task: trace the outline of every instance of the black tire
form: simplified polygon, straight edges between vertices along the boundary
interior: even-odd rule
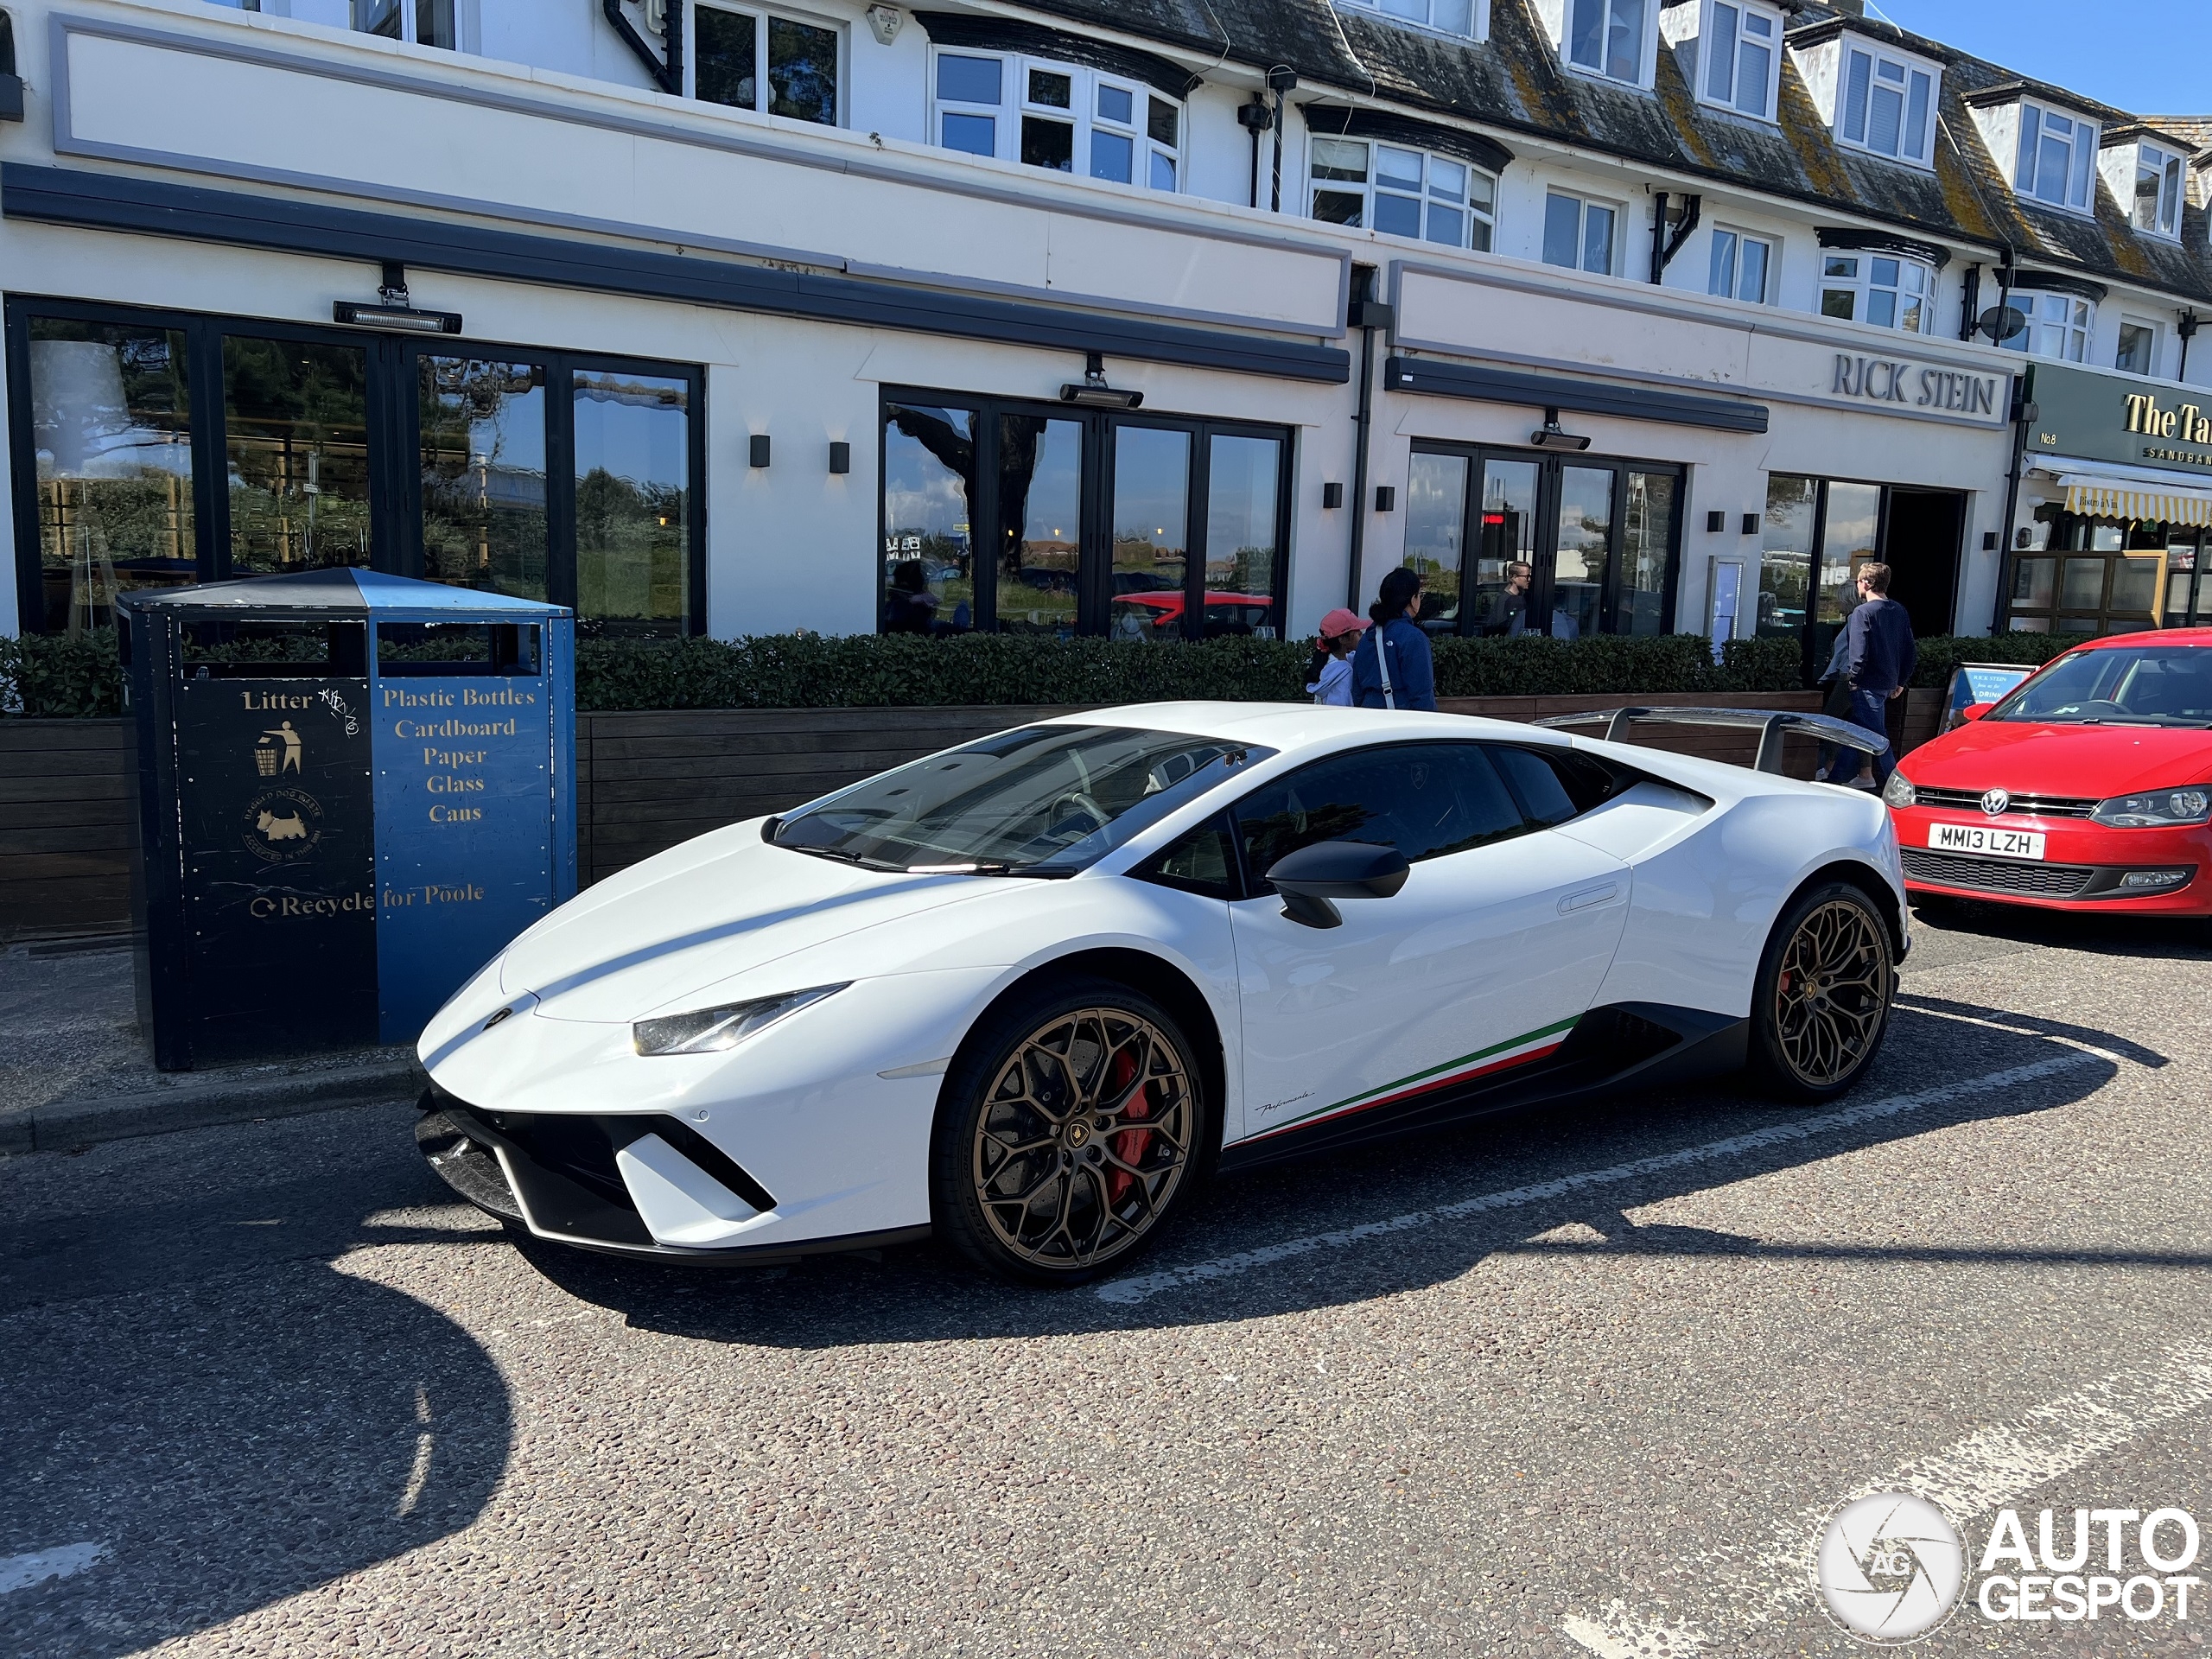
[[[1760,1091],[1801,1102],[1824,1102],[1847,1092],[1871,1065],[1886,1033],[1896,983],[1893,943],[1888,925],[1873,900],[1860,887],[1843,880],[1821,883],[1796,896],[1778,918],[1764,950],[1755,986],[1749,1057],[1751,1078]]]
[[[931,1154],[931,1213],[938,1234],[973,1265],[1014,1281],[1047,1286],[1077,1285],[1122,1264],[1147,1248],[1196,1186],[1213,1119],[1195,1050],[1172,1014],[1143,994],[1114,982],[1086,978],[1049,983],[993,1008],[963,1045],[941,1092]]]

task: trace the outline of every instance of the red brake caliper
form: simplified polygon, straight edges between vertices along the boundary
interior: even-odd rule
[[[1139,1165],[1150,1140],[1150,1130],[1128,1128],[1116,1134],[1113,1143],[1115,1155],[1126,1164]],[[1116,1058],[1108,1092],[1119,1094],[1134,1078],[1137,1063],[1133,1054],[1125,1049]],[[1107,1172],[1106,1187],[1109,1206],[1118,1206],[1137,1179],[1125,1169],[1116,1167]],[[1151,1085],[1147,1085],[1129,1102],[1122,1115],[1125,1120],[1147,1118],[1152,1114]]]

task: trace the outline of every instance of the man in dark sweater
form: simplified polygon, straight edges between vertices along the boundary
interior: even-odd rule
[[[1916,664],[1916,648],[1906,608],[1886,596],[1891,573],[1887,564],[1869,562],[1859,568],[1854,582],[1860,602],[1847,620],[1844,674],[1852,693],[1851,721],[1873,733],[1887,733],[1886,703],[1903,694]],[[1884,787],[1895,766],[1894,755],[1886,750],[1873,757],[1872,788]],[[1866,788],[1857,777],[1857,752],[1846,751],[1837,767],[1852,769],[1834,780]]]

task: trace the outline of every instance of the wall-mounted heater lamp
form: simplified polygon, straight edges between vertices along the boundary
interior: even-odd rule
[[[1592,442],[1590,437],[1567,433],[1560,428],[1557,409],[1546,409],[1543,427],[1531,435],[1530,442],[1539,448],[1579,451],[1588,450]]]
[[[340,324],[388,330],[438,334],[460,334],[464,321],[460,313],[416,309],[411,304],[404,264],[388,261],[383,265],[377,303],[341,301],[334,302],[334,321]]]
[[[1063,383],[1058,393],[1061,402],[1081,407],[1125,410],[1141,408],[1144,397],[1141,391],[1112,388],[1106,383],[1101,353],[1087,353],[1084,378],[1081,383]]]

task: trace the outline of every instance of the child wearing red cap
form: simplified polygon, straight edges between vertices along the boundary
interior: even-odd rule
[[[1341,607],[1328,613],[1322,620],[1318,639],[1306,672],[1306,690],[1317,704],[1351,705],[1351,657],[1363,631],[1368,625],[1367,620]]]

